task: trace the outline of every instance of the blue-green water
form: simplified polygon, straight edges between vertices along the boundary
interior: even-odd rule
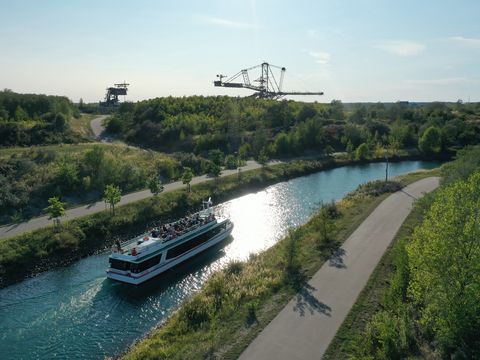
[[[71,266],[48,272],[37,277],[0,290],[0,359],[102,359],[106,356],[115,356],[168,317],[188,295],[198,290],[213,271],[221,268],[232,259],[245,259],[250,254],[269,247],[283,235],[288,227],[304,223],[318,207],[320,202],[339,199],[362,183],[385,177],[385,163],[364,165],[344,167],[321,172],[274,185],[260,192],[240,197],[219,205],[218,211],[230,217],[235,225],[231,241],[212,249],[183,265],[137,288],[129,286],[106,279],[104,271],[108,264],[108,253],[87,257]],[[432,162],[407,161],[390,164],[390,175],[394,176],[422,168],[429,169],[440,165]]]

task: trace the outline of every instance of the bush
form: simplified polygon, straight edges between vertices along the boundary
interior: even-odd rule
[[[414,337],[414,329],[412,315],[405,308],[400,308],[399,314],[386,311],[382,311],[374,315],[371,321],[367,324],[365,333],[355,341],[355,358],[369,358],[390,360],[391,359],[402,359],[406,357],[415,344]]]
[[[232,260],[234,261],[229,262],[224,270],[226,274],[231,275],[237,275],[241,273],[242,272],[245,265],[243,262],[236,260]]]
[[[374,180],[376,181],[371,181],[361,185],[355,190],[347,194],[347,198],[352,198],[358,196],[371,196],[376,197],[381,195],[385,193],[392,193],[398,191],[402,189],[401,183],[394,181],[387,181],[387,182],[380,180]]]
[[[199,295],[194,297],[183,305],[179,313],[180,319],[186,324],[188,328],[196,329],[202,325],[202,324],[210,319],[208,302],[206,301],[205,297]]]
[[[236,169],[237,167],[237,158],[233,155],[227,155],[225,159],[225,167],[228,169]]]

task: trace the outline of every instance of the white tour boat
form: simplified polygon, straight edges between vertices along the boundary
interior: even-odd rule
[[[201,252],[222,241],[230,235],[234,225],[229,219],[216,217],[211,206],[212,204],[210,200],[203,202],[203,210],[177,221],[154,229],[149,233],[132,239],[122,244],[118,241],[114,246],[109,259],[110,267],[106,270],[107,277],[119,281],[137,285],[142,283]]]

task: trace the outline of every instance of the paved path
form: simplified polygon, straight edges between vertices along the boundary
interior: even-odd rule
[[[96,139],[101,140],[103,139],[105,128],[102,123],[109,116],[107,115],[102,115],[95,118],[90,122],[90,126],[94,135]]]
[[[17,224],[11,224],[0,227],[0,238],[4,238],[17,235],[29,231],[52,225],[52,220],[48,220],[48,216],[43,216],[24,222]],[[66,215],[61,221],[69,220],[101,211],[105,209],[105,204],[102,200],[97,202],[70,209],[66,211]],[[153,196],[149,190],[144,190],[124,195],[117,206],[123,205]],[[164,185],[164,192],[167,192],[187,187],[180,181],[175,182]],[[261,165],[254,161],[246,161],[246,166],[241,167],[241,171],[253,170],[261,167]],[[190,185],[192,185],[204,182],[213,179],[204,175],[202,176],[194,177]],[[238,170],[223,170],[221,176],[222,177],[238,173]],[[270,163],[274,164],[275,162]]]
[[[299,292],[259,335],[240,356],[240,360],[253,359],[257,360],[270,359],[306,360],[321,359],[328,346],[387,248],[410,211],[415,198],[421,197],[423,193],[433,191],[439,185],[439,178],[431,177],[416,182],[408,186],[404,190],[391,195],[381,203],[345,242],[336,256],[322,266],[303,290]]]

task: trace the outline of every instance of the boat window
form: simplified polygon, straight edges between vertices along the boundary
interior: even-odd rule
[[[125,261],[109,258],[110,266],[113,269],[123,270],[123,271],[131,269],[130,268],[130,263]]]
[[[144,261],[140,263],[132,263],[131,272],[134,273],[139,273],[144,271],[156,265],[160,262],[161,256],[161,254],[157,255]]]
[[[206,242],[223,230],[225,229],[226,225],[222,223],[222,226],[217,227],[191,239],[179,245],[174,248],[167,251],[166,259],[170,259],[179,256],[200,245]]]

